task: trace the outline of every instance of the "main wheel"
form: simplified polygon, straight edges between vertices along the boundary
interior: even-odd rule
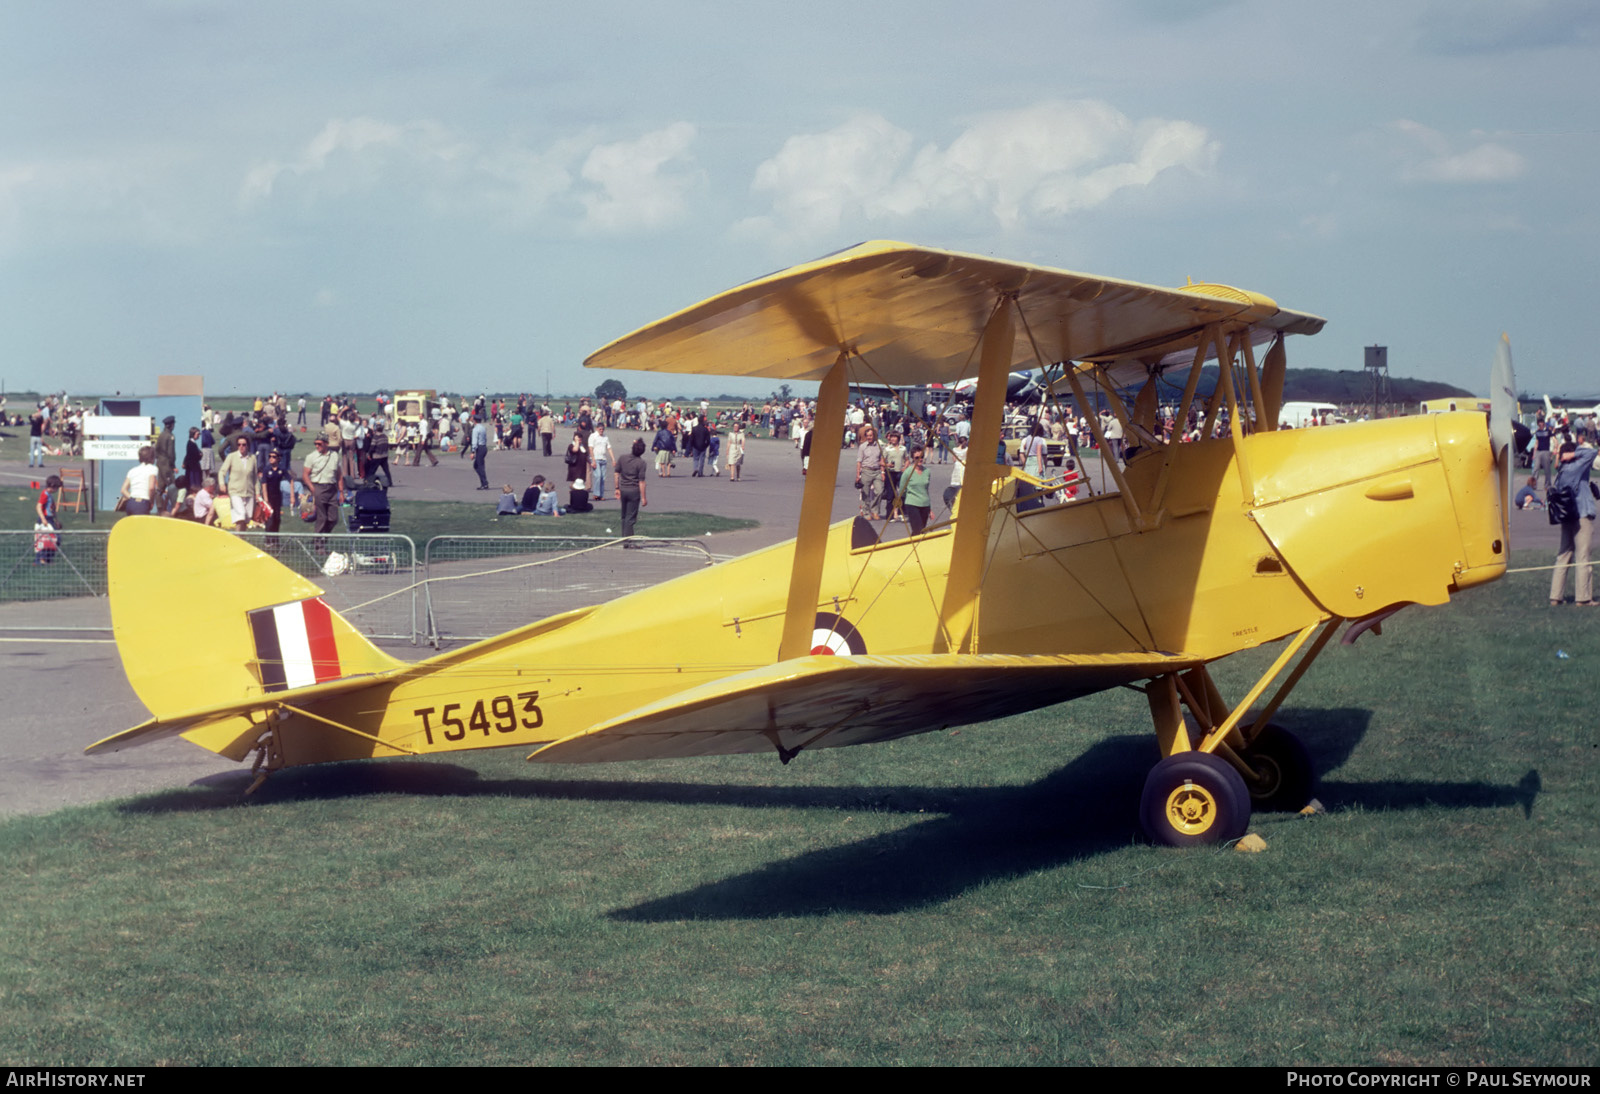
[[[1258,776],[1259,782],[1246,784],[1255,808],[1267,811],[1297,811],[1309,801],[1315,786],[1315,769],[1307,749],[1295,735],[1279,726],[1268,723],[1241,756]]]
[[[1189,846],[1220,843],[1244,836],[1251,816],[1250,796],[1242,777],[1229,763],[1213,755],[1194,751],[1175,754],[1160,761],[1148,775],[1141,799],[1141,823],[1146,833],[1154,842],[1171,846]]]

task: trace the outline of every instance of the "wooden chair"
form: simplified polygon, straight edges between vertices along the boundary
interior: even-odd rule
[[[71,508],[75,513],[87,510],[87,502],[83,469],[61,468],[59,474],[63,484],[59,498],[58,508]]]

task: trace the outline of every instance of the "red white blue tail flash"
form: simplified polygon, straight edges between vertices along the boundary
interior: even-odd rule
[[[340,675],[339,657],[332,625],[331,610],[319,597],[248,612],[264,690],[274,692],[337,679]]]

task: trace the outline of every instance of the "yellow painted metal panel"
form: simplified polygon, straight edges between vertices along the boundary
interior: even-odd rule
[[[1293,462],[1280,467],[1279,480],[1294,482],[1288,497],[1257,508],[1253,515],[1296,577],[1330,613],[1354,618],[1402,603],[1445,603],[1467,561],[1457,510],[1438,451],[1433,419],[1421,417],[1346,427],[1272,434],[1261,439],[1295,438],[1303,441]],[[1484,450],[1482,479],[1488,484],[1493,474],[1485,432],[1478,444]],[[1325,459],[1306,459],[1304,449],[1321,447]],[[1493,510],[1493,485],[1484,499]],[[1403,478],[1408,488],[1395,489]]]

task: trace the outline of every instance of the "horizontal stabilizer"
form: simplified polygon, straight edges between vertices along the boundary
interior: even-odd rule
[[[98,741],[84,749],[85,754],[91,755],[111,753],[169,738],[181,734],[186,727],[182,725],[168,725],[155,718]]]
[[[402,675],[407,669],[402,667],[383,673],[352,676],[286,691],[281,689],[239,700],[165,714],[96,742],[85,749],[86,754],[110,753],[216,725],[234,719],[240,719],[246,729],[250,725],[244,720],[258,712],[272,712],[285,705],[300,706],[371,686],[381,681]]]
[[[879,741],[997,718],[1061,702],[1130,682],[1195,666],[1201,659],[1179,654],[1143,652],[1093,655],[994,655],[808,656],[732,676],[688,690],[537,750],[528,758],[542,762],[601,762],[845,746]]]

